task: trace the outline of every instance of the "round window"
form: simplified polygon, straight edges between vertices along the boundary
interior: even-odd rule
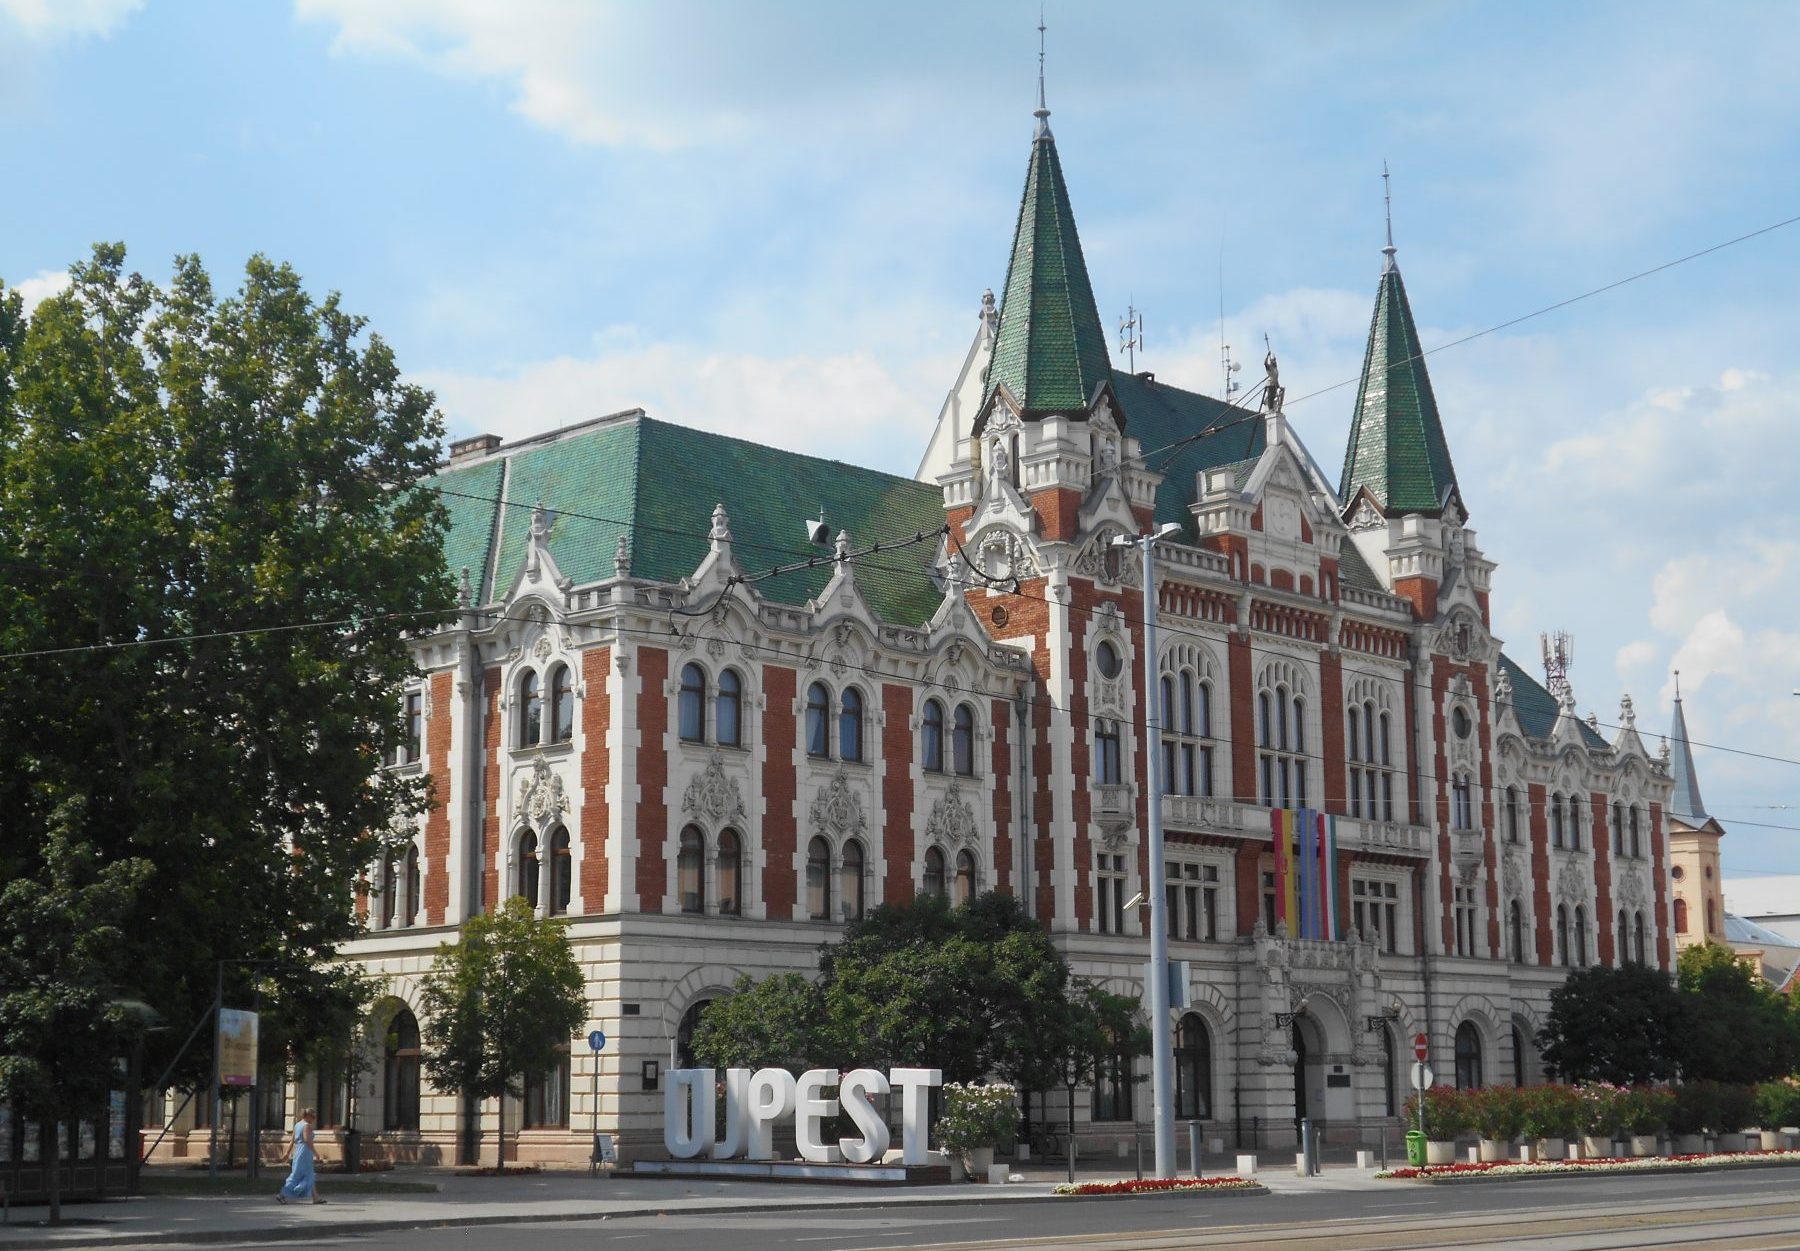
[[[1096,650],[1096,664],[1102,676],[1108,679],[1116,678],[1121,670],[1121,658],[1117,649],[1110,641],[1101,641]]]
[[[1459,706],[1453,709],[1452,718],[1452,727],[1457,737],[1465,739],[1469,736],[1472,726],[1471,720],[1466,710]]]
[[[1679,881],[1683,879],[1685,875],[1683,867],[1676,866],[1671,869],[1671,876],[1674,880]]]

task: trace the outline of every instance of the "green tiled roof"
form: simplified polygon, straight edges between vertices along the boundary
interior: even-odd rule
[[[1190,535],[1194,532],[1190,508],[1196,497],[1196,476],[1201,470],[1234,467],[1239,487],[1265,449],[1265,424],[1260,415],[1203,395],[1114,369],[1109,373],[1127,433],[1139,441],[1145,466],[1164,476],[1156,494],[1154,514],[1156,522],[1179,522]],[[1180,442],[1205,429],[1218,431],[1187,443]]]
[[[748,573],[826,553],[805,544],[800,523],[822,507],[832,531],[848,529],[856,545],[938,529],[944,522],[939,489],[888,474],[654,420],[628,413],[547,439],[529,441],[471,465],[442,470],[432,484],[490,500],[505,492],[506,507],[445,494],[452,520],[445,553],[454,571],[468,565],[484,604],[507,592],[525,559],[532,508],[541,503],[552,520],[547,549],[562,573],[580,585],[612,578],[617,541],[626,536],[633,577],[671,583],[691,575],[709,551],[710,514],[718,502],[727,508],[737,564]],[[874,612],[892,624],[922,625],[935,613],[942,597],[929,572],[937,544],[931,541],[863,558],[856,566],[857,582]],[[832,576],[828,558],[817,567],[755,584],[758,594],[777,602],[799,605],[818,595]]]
[[[1543,740],[1550,738],[1559,714],[1559,707],[1554,696],[1541,684],[1503,652],[1500,659],[1501,668],[1511,684],[1514,710],[1522,730],[1530,737]],[[1585,723],[1579,723],[1583,740],[1590,748],[1604,750],[1610,747],[1605,739]]]
[[[1106,336],[1099,319],[1054,141],[1045,126],[1034,141],[1005,285],[995,348],[986,379],[990,388],[1004,382],[1029,417],[1083,409],[1110,370]]]
[[[1347,538],[1340,547],[1339,574],[1341,582],[1345,585],[1368,591],[1388,594],[1392,593],[1369,565],[1355,542]]]
[[[1435,515],[1441,511],[1455,482],[1454,470],[1400,272],[1390,256],[1378,291],[1339,492],[1340,499],[1349,508],[1360,490],[1366,487],[1386,514],[1419,513]]]

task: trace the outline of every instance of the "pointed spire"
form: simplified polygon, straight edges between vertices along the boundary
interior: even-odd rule
[[[1690,826],[1699,827],[1711,819],[1704,807],[1692,755],[1679,688],[1679,678],[1677,670],[1672,726],[1668,742],[1670,749],[1670,772],[1676,785],[1669,806],[1669,813]]]
[[[1036,136],[1047,137],[1050,133],[1048,123],[1049,111],[1046,104],[1045,81],[1045,36],[1046,28],[1041,7],[1039,29],[1040,43],[1037,110],[1033,111],[1037,121]]]
[[[1111,374],[1106,333],[1099,318],[1053,136],[1048,127],[1041,75],[1037,133],[1034,137],[987,379],[990,388],[1003,382],[1029,418],[1084,411],[1100,383]]]
[[[1384,186],[1384,207],[1386,222],[1386,245],[1383,250],[1386,259],[1383,273],[1398,269],[1395,259],[1397,250],[1394,244],[1392,225],[1390,176],[1387,164],[1384,158],[1382,175]]]
[[[1357,494],[1366,488],[1385,516],[1414,513],[1437,516],[1457,489],[1455,473],[1425,363],[1422,348],[1395,257],[1389,209],[1383,266],[1339,491],[1345,508],[1354,508]],[[1384,162],[1384,201],[1388,175]]]

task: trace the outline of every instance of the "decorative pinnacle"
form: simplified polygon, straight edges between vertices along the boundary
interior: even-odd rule
[[[1045,89],[1045,33],[1046,29],[1042,7],[1038,29],[1040,36],[1038,106],[1033,115],[1038,119],[1037,135],[1041,137],[1049,134],[1048,119],[1050,112],[1047,107]]]
[[[1386,261],[1384,267],[1384,272],[1396,267],[1394,259],[1397,251],[1393,239],[1391,208],[1391,197],[1390,176],[1388,166],[1384,158],[1382,175],[1384,186],[1384,206],[1386,222],[1386,245],[1383,250]]]

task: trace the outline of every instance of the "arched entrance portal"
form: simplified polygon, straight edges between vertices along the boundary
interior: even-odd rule
[[[1295,1130],[1298,1137],[1300,1121],[1309,1118],[1316,1119],[1327,1115],[1325,1091],[1325,1063],[1326,1045],[1319,1023],[1303,1012],[1295,1017],[1291,1030],[1290,1045],[1294,1054],[1294,1110]]]

